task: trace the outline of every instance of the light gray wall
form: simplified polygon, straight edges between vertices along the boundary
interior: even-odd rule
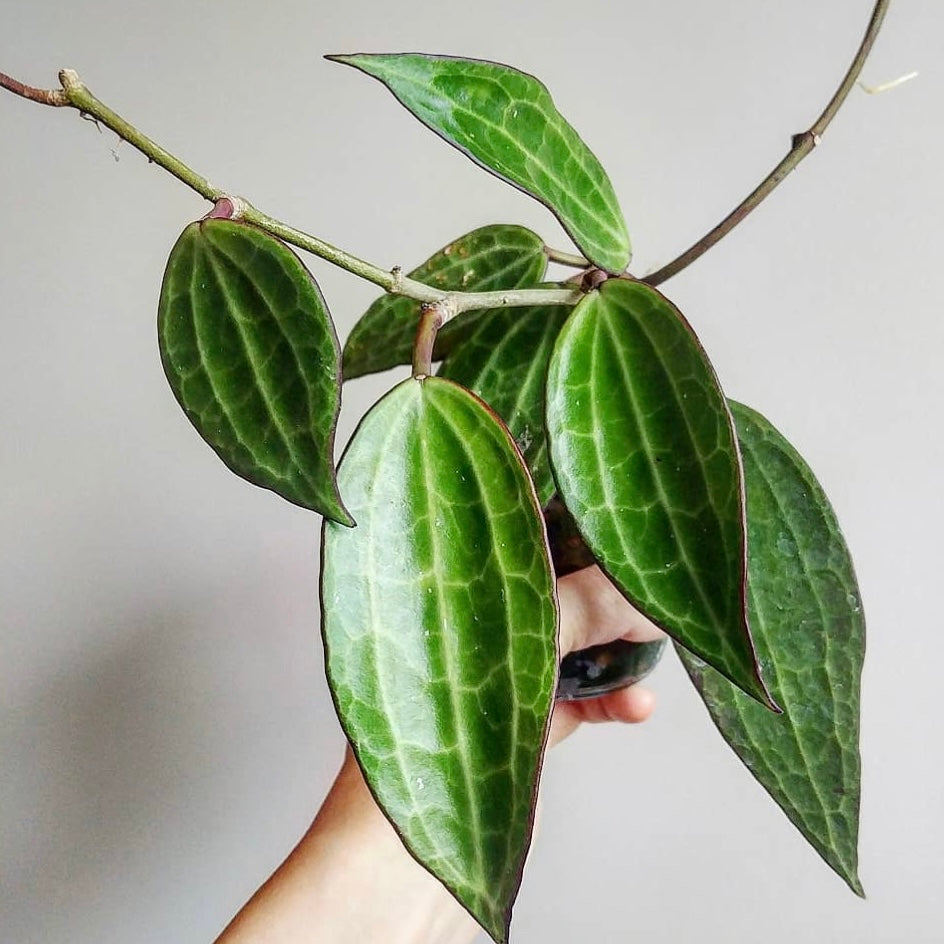
[[[208,942],[307,826],[337,767],[342,743],[324,683],[316,607],[317,519],[229,475],[180,414],[162,376],[154,338],[155,307],[165,256],[181,227],[206,209],[198,198],[92,124],[0,94],[0,707],[2,711],[0,939],[7,943]],[[862,873],[869,901],[857,901],[814,855],[722,744],[674,659],[653,676],[661,706],[644,728],[588,730],[554,753],[545,772],[545,815],[512,925],[517,942],[928,942],[940,940],[942,810],[940,733],[942,465],[941,88],[939,3],[898,0],[864,77],[874,84],[918,68],[917,81],[878,97],[855,92],[817,152],[748,223],[665,288],[697,328],[729,394],[761,409],[801,448],[831,495],[856,558],[871,634],[864,683]],[[384,265],[412,265],[453,236],[490,221],[521,221],[566,248],[562,231],[543,208],[475,168],[406,115],[376,83],[319,58],[325,52],[422,50],[500,59],[538,74],[610,171],[635,236],[637,273],[667,260],[722,216],[784,153],[791,133],[811,123],[846,67],[866,21],[871,1],[585,0],[578,4],[307,2],[258,3],[0,0],[0,69],[37,84],[53,85],[58,67],[73,66],[107,102],[212,178],[271,212]],[[351,276],[312,261],[344,337],[374,292]],[[347,392],[341,439],[393,376],[353,383]]]

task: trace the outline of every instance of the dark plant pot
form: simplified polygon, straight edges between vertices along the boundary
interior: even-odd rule
[[[571,700],[596,697],[632,685],[646,677],[653,669],[660,659],[666,643],[665,638],[643,643],[620,640],[571,653],[562,660],[558,687],[556,696],[558,700]]]
[[[636,683],[647,676],[659,661],[666,645],[666,639],[640,643],[620,640],[568,654],[561,662],[557,700],[569,700],[597,697]],[[544,511],[555,572],[559,577],[595,564],[595,559],[581,537],[571,516],[558,496],[554,496]]]

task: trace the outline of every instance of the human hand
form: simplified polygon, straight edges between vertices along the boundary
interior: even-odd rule
[[[559,578],[558,585],[561,616],[560,635],[560,653],[562,658],[571,652],[623,639],[635,642],[652,641],[663,637],[663,632],[625,600],[597,566],[591,566]],[[635,724],[647,720],[654,709],[655,699],[651,689],[637,684],[594,698],[556,703],[549,740],[550,747],[572,734],[582,722],[616,721]]]
[[[477,935],[478,926],[450,894],[409,855],[371,795],[349,748],[342,769],[312,826],[289,857],[224,931],[216,944],[315,944],[359,944],[363,941],[384,940],[391,944],[413,944],[420,941],[435,941],[439,944],[467,944]],[[622,597],[596,565],[558,579],[561,616],[560,655],[621,639],[641,642],[660,638],[663,633]],[[583,722],[641,722],[648,718],[654,708],[654,694],[639,684],[592,699],[557,703],[548,740],[551,746],[571,733]]]

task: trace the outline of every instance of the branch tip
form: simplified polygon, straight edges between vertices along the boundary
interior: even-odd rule
[[[866,60],[878,35],[891,0],[876,0],[867,28],[848,70],[820,116],[807,131],[793,135],[789,152],[748,196],[717,225],[683,253],[641,280],[650,285],[656,286],[668,280],[700,257],[746,218],[796,167],[819,144],[823,134],[856,83]]]
[[[66,92],[60,89],[42,89],[30,86],[0,71],[0,87],[4,88],[16,95],[25,99],[49,106],[58,107],[68,106],[70,103]]]

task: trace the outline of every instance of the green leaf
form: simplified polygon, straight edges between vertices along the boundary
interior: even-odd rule
[[[543,239],[524,227],[508,224],[494,224],[479,228],[453,241],[409,273],[409,277],[444,291],[489,291],[530,287],[541,281],[547,265]],[[406,297],[387,294],[376,300],[355,325],[344,347],[343,374],[348,379],[410,363],[421,308],[420,303]],[[439,359],[449,352],[482,315],[482,311],[471,311],[449,322],[439,331],[433,358]]]
[[[533,76],[501,64],[486,61],[415,54],[370,55],[328,56],[329,59],[350,65],[383,82],[401,103],[431,129],[483,167],[544,203],[559,219],[562,225],[591,262],[609,272],[623,272],[630,260],[630,240],[612,185],[601,165],[570,124],[558,112],[546,87]]]
[[[498,413],[506,423],[524,457],[530,471],[542,506],[550,500],[555,490],[548,457],[544,418],[547,370],[554,343],[571,310],[564,306],[534,306],[490,310],[477,319],[467,337],[447,355],[438,373],[473,391]]]
[[[274,491],[291,502],[319,512],[348,526],[354,523],[340,500],[334,472],[333,441],[340,400],[339,347],[331,319],[316,283],[294,253],[280,241],[249,225],[222,219],[209,219],[188,225],[173,248],[165,272],[159,305],[158,332],[163,367],[173,392],[195,428],[231,470],[251,482]]]
[[[592,553],[622,593],[666,632],[765,704],[770,704],[753,652],[745,605],[746,558],[741,470],[732,420],[710,363],[683,315],[655,290],[641,283],[611,279],[579,303],[559,336],[550,365],[547,398],[547,427],[552,467],[562,497]]]
[[[850,555],[826,496],[803,459],[768,421],[748,407],[731,403],[743,454],[748,513],[749,605],[755,643],[772,694],[785,711],[778,716],[762,709],[701,661],[684,652],[679,652],[723,737],[815,849],[858,896],[863,894],[857,874],[857,842],[860,789],[859,726],[859,687],[864,651],[864,618]]]
[[[557,607],[554,582],[543,524],[531,481],[506,429],[477,398],[449,381],[434,377],[404,381],[366,415],[340,463],[339,480],[359,527],[347,530],[327,521],[323,532],[322,619],[329,680],[341,721],[374,796],[416,859],[441,881],[497,941],[506,941],[509,920],[532,830],[535,797],[556,680]]]

